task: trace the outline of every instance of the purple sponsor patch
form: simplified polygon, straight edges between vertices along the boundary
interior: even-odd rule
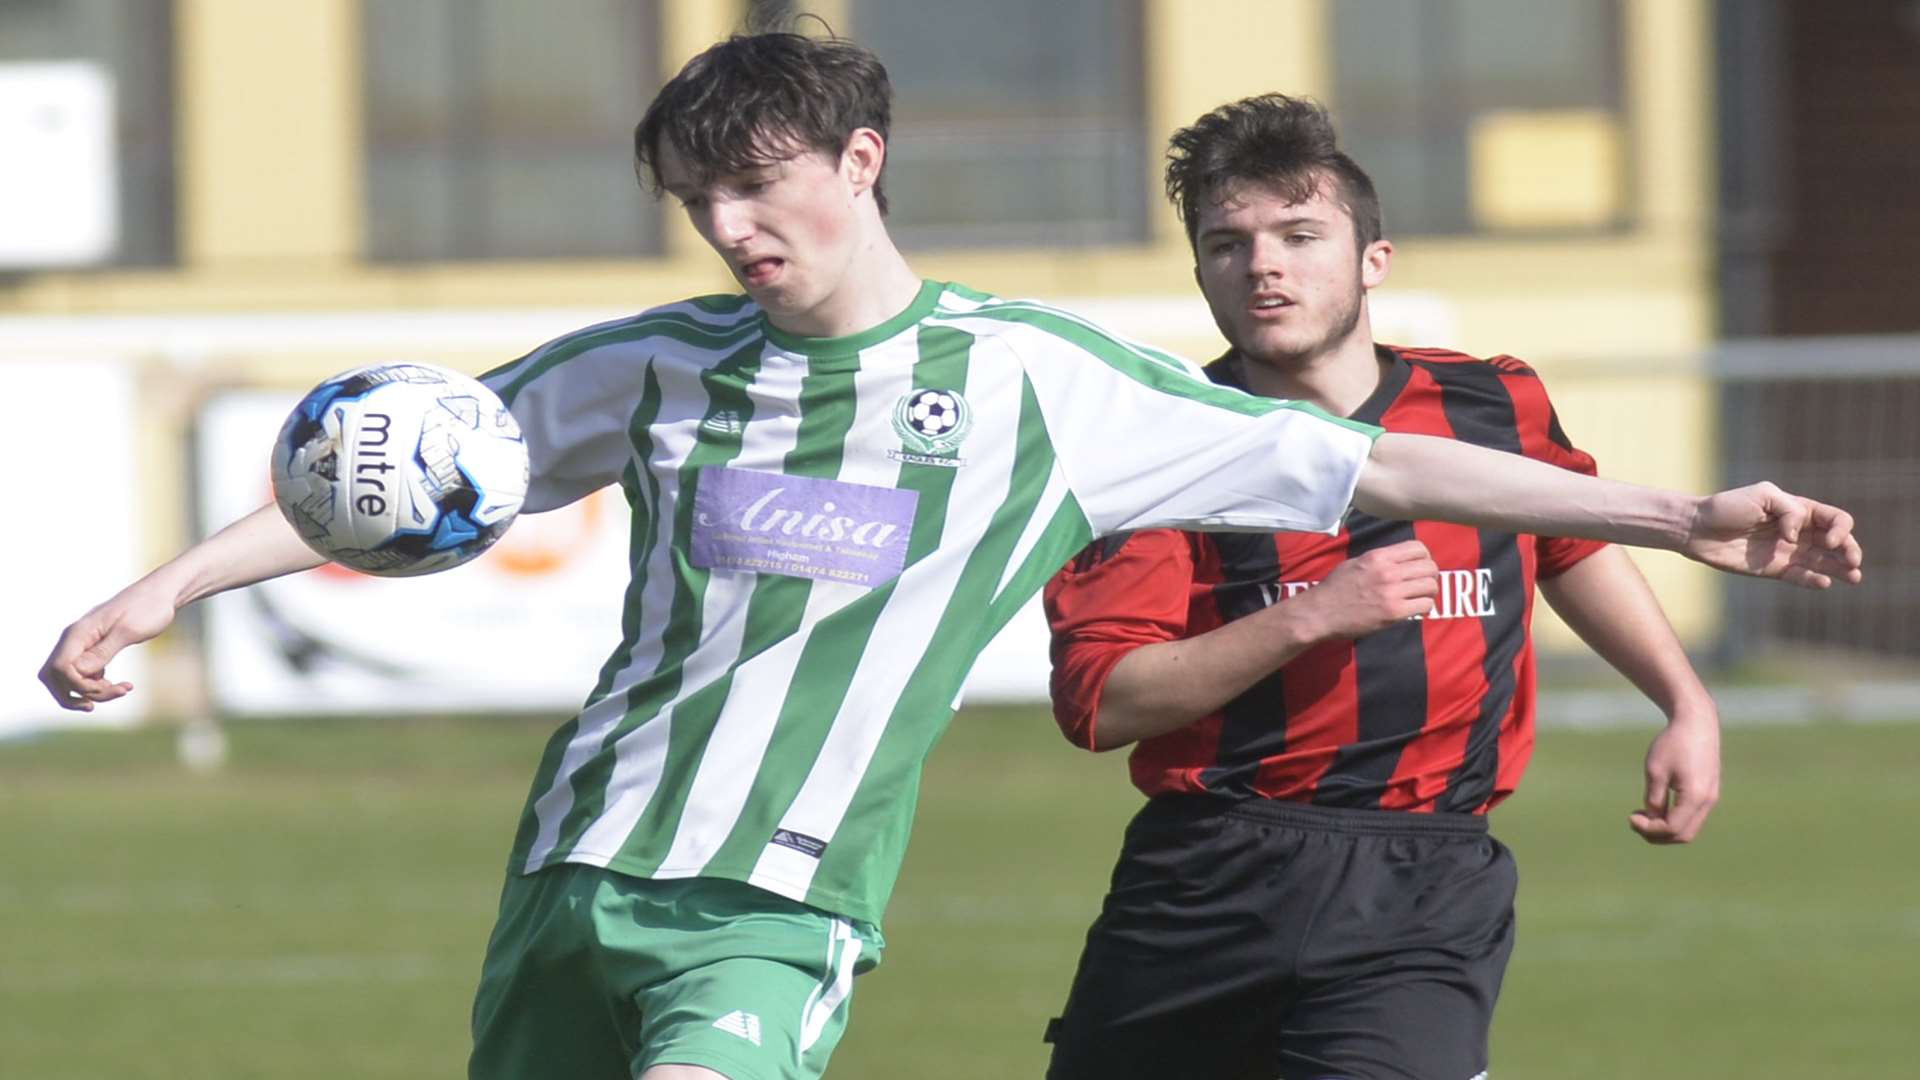
[[[870,588],[885,584],[902,571],[917,506],[918,492],[837,481],[711,466],[699,470],[690,556],[694,565],[711,570],[741,570],[844,582]]]

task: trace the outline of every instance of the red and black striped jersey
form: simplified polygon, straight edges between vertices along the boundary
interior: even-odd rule
[[[1452,524],[1382,520],[1354,510],[1338,535],[1144,531],[1097,540],[1051,581],[1044,594],[1052,641],[1054,713],[1066,736],[1082,746],[1096,746],[1100,696],[1107,677],[1125,653],[1144,644],[1195,637],[1321,582],[1341,560],[1411,538],[1426,543],[1441,571],[1441,592],[1429,615],[1350,641],[1322,642],[1211,715],[1135,746],[1130,763],[1134,783],[1148,795],[1176,792],[1265,797],[1342,807],[1438,812],[1483,812],[1513,791],[1532,752],[1536,673],[1529,628],[1536,579],[1554,577],[1605,545],[1591,541],[1509,534]],[[1482,360],[1444,350],[1381,347],[1387,375],[1352,417],[1393,431],[1451,437],[1593,475],[1594,460],[1568,442],[1537,373],[1511,356]],[[1214,381],[1239,386],[1238,363],[1230,355],[1207,368]]]

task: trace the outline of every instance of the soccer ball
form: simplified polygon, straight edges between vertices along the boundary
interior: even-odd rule
[[[935,390],[922,390],[911,399],[908,408],[908,419],[914,429],[929,438],[937,438],[947,433],[957,426],[961,417],[960,404],[952,393]]]
[[[324,557],[364,573],[393,577],[421,575],[451,568],[478,556],[502,536],[522,507],[529,480],[528,453],[517,423],[494,392],[468,376],[426,364],[394,363],[349,370],[319,383],[292,411],[273,445],[271,475],[276,504],[303,540]]]

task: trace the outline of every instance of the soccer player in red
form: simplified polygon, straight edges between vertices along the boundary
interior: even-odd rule
[[[1696,836],[1719,791],[1718,715],[1651,592],[1624,552],[1608,545],[1432,522],[1389,521],[1354,510],[1338,535],[1146,531],[1098,540],[1055,578],[1044,594],[1053,631],[1054,712],[1069,740],[1094,751],[1132,744],[1131,778],[1151,799],[1132,824],[1053,1041],[1052,1080],[1286,1078],[1466,1080],[1486,1073],[1491,1014],[1513,941],[1514,866],[1508,850],[1487,833],[1485,813],[1515,789],[1533,747],[1535,672],[1528,630],[1536,583],[1560,615],[1669,716],[1647,755],[1645,804],[1629,822],[1650,843],[1685,843]],[[1338,146],[1326,112],[1312,102],[1269,94],[1218,108],[1173,137],[1166,180],[1195,250],[1197,280],[1231,349],[1206,369],[1216,383],[1310,403],[1394,431],[1453,437],[1592,475],[1595,463],[1566,438],[1538,375],[1521,361],[1374,343],[1366,294],[1386,278],[1392,254],[1371,180]]]

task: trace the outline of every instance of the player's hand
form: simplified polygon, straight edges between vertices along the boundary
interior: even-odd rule
[[[1861,580],[1862,549],[1852,534],[1853,518],[1844,510],[1782,491],[1771,483],[1764,482],[1712,495],[1700,502],[1689,537],[1680,550],[1694,559],[1726,571],[1778,579],[1801,587],[1825,589],[1837,580],[1855,584]]]
[[[123,648],[149,640],[170,626],[176,611],[171,599],[135,585],[96,608],[66,628],[39,673],[40,680],[63,708],[87,712],[97,703],[115,700],[132,691],[132,683],[112,681],[106,674],[106,666]]]
[[[1703,712],[1678,713],[1648,749],[1645,765],[1645,795],[1643,807],[1629,814],[1629,826],[1650,844],[1684,844],[1695,839],[1719,797],[1720,771],[1719,723],[1717,715],[1708,704]]]
[[[1287,603],[1310,603],[1317,611],[1321,639],[1359,637],[1431,611],[1439,590],[1438,568],[1425,545],[1416,539],[1373,550],[1338,564],[1321,583]]]

